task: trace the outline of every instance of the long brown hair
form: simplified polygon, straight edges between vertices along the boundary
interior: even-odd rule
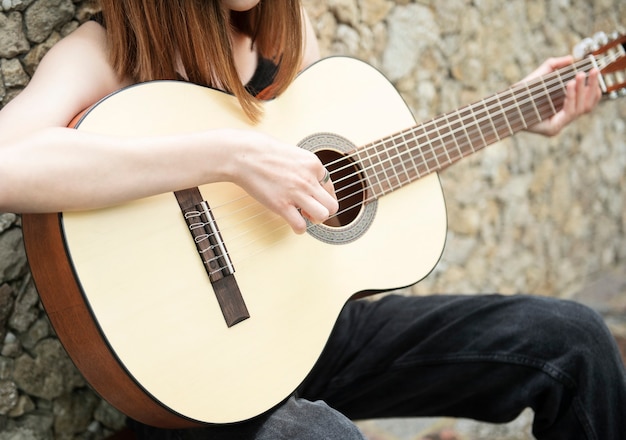
[[[279,66],[273,85],[258,96],[265,99],[279,94],[286,88],[296,75],[301,63],[303,41],[301,7],[298,0],[263,0],[248,12],[233,12],[223,8],[221,0],[101,0],[103,16],[106,24],[111,61],[120,77],[129,77],[138,82],[163,79],[174,79],[178,77],[177,67],[182,67],[188,80],[195,83],[222,89],[235,95],[247,115],[253,120],[257,120],[261,112],[258,99],[249,94],[240,80],[234,62],[229,34],[232,28],[249,36],[262,56],[271,59]]]

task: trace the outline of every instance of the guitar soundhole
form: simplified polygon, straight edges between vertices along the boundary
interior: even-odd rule
[[[314,237],[324,242],[332,244],[344,244],[354,241],[364,234],[372,223],[376,212],[377,204],[376,200],[365,202],[368,190],[362,171],[354,161],[348,158],[349,153],[355,151],[355,146],[349,141],[341,136],[329,133],[318,133],[304,139],[299,146],[315,153],[330,172],[339,204],[338,213],[322,224],[316,225],[308,222],[307,232]]]
[[[337,198],[339,202],[339,208],[337,214],[324,223],[326,225],[330,227],[341,227],[351,224],[358,217],[365,198],[365,187],[364,187],[361,174],[353,162],[338,152],[329,150],[322,150],[315,153],[325,165],[332,177]]]

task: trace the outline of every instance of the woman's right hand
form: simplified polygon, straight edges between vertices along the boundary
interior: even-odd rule
[[[283,142],[264,134],[251,131],[241,131],[236,134],[242,137],[242,148],[234,157],[233,166],[230,170],[230,179],[273,212],[282,216],[296,233],[300,234],[306,231],[306,218],[313,223],[322,223],[338,211],[338,205],[333,184],[330,180],[323,182],[326,172],[325,167],[316,155],[311,152]]]

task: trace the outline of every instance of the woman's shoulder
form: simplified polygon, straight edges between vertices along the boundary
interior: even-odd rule
[[[80,55],[85,55],[85,50],[97,57],[106,56],[107,51],[106,46],[106,31],[104,27],[95,21],[89,20],[79,26],[78,28],[54,45],[46,55],[42,61],[66,53],[71,56],[72,51],[80,51]]]
[[[18,122],[28,120],[29,128],[57,126],[66,126],[75,115],[108,94],[126,85],[124,81],[119,79],[109,62],[106,47],[106,31],[96,22],[88,22],[83,24],[70,34],[53,46],[41,61],[27,87],[3,109],[0,119],[0,127],[12,131],[16,136],[27,127],[20,128]]]
[[[73,81],[80,79],[82,83],[88,83],[95,88],[101,86],[107,88],[112,86],[116,87],[124,85],[118,78],[114,68],[110,64],[107,47],[106,30],[99,24],[94,21],[88,21],[80,25],[77,29],[55,45],[44,58],[41,62],[35,76],[41,76],[38,71],[43,71],[47,77],[53,77],[58,75],[60,80],[64,78],[68,81]]]

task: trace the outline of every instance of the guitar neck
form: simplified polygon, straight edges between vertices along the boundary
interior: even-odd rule
[[[353,158],[360,165],[369,184],[367,200],[373,200],[431,173],[440,171],[463,158],[552,116],[562,108],[566,92],[566,85],[578,72],[591,70],[594,66],[592,59],[586,59],[541,77],[519,84],[500,93],[369,144],[354,151]]]

